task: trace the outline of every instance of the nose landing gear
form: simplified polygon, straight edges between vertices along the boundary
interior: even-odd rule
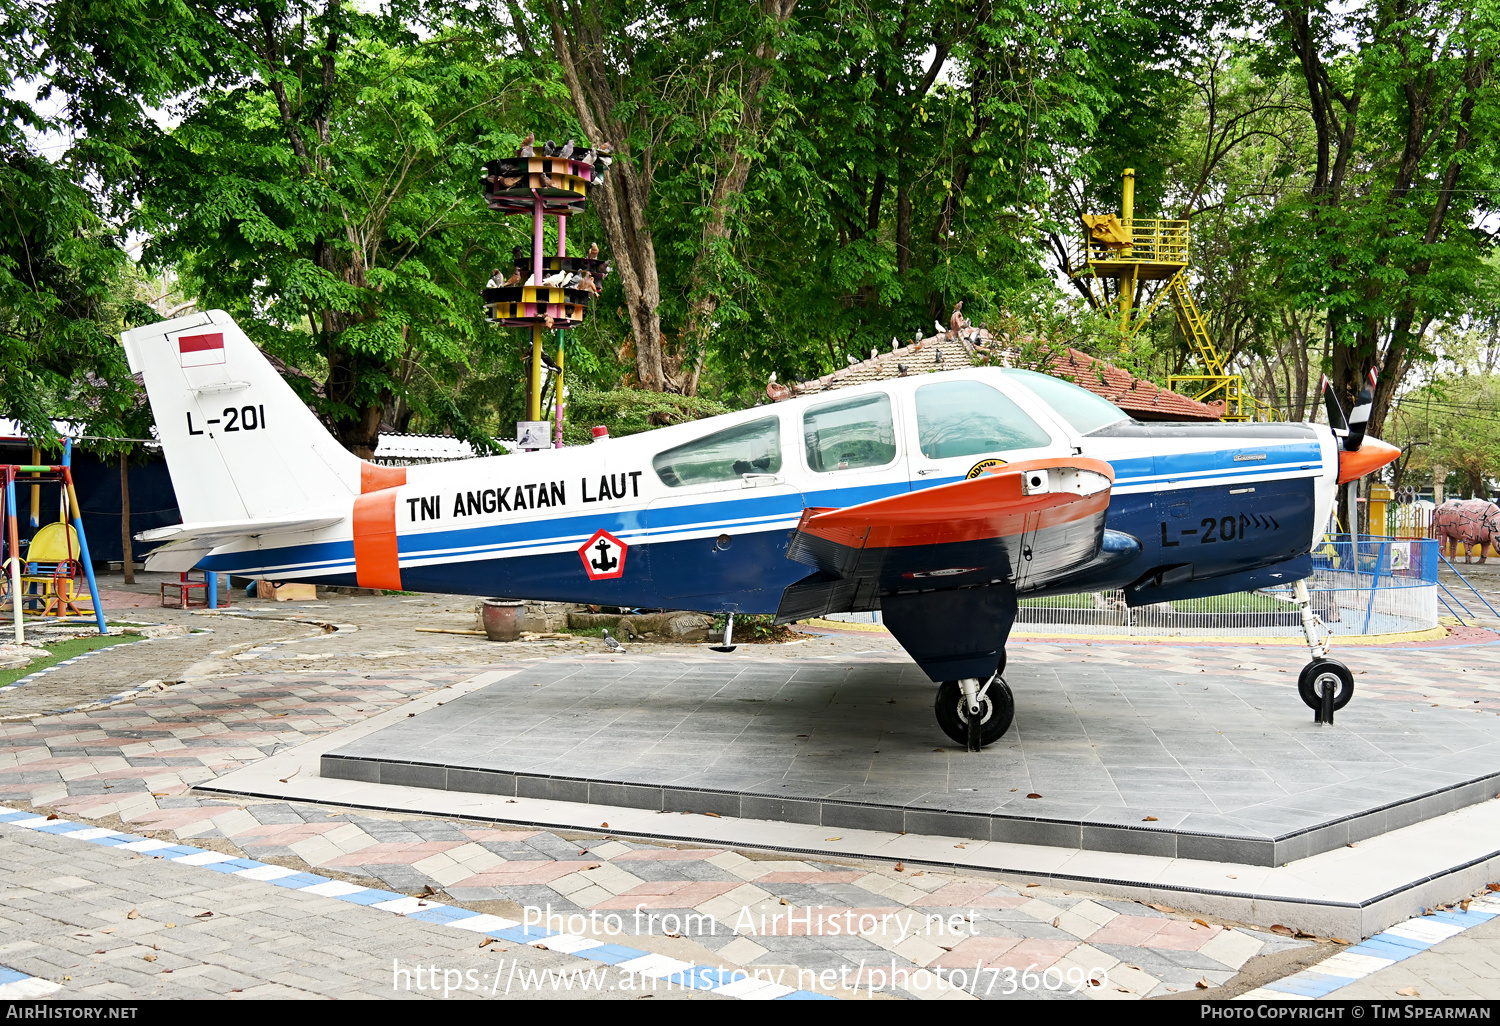
[[[1348,704],[1354,692],[1353,674],[1343,663],[1326,657],[1330,632],[1319,616],[1313,611],[1305,580],[1298,580],[1294,587],[1294,594],[1301,616],[1304,633],[1313,658],[1300,672],[1298,684],[1299,696],[1315,713],[1315,722],[1330,726],[1334,721],[1334,712]]]

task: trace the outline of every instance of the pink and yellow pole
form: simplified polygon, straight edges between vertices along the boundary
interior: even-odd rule
[[[14,640],[17,645],[24,644],[21,580],[21,562],[16,497],[16,473],[14,467],[6,467],[4,477],[5,507],[11,602],[14,620]]]
[[[533,294],[536,298],[536,317],[544,316],[546,305],[541,281],[543,276],[543,200],[537,195],[533,205]],[[532,324],[532,356],[530,400],[528,406],[528,419],[535,422],[541,418],[543,330],[539,324]]]
[[[554,447],[560,449],[564,447],[563,434],[563,396],[566,331],[558,330],[557,375],[554,388],[555,410],[555,438]],[[558,258],[566,258],[566,241],[567,219],[566,215],[558,214]]]

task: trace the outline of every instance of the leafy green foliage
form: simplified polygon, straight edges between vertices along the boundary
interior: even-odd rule
[[[585,387],[570,387],[567,392],[566,408],[565,441],[572,445],[590,442],[592,425],[606,425],[614,437],[638,433],[654,427],[682,423],[730,412],[730,407],[708,398],[632,389],[595,390]]]

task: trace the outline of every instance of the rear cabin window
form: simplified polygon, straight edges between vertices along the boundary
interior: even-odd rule
[[[1037,448],[1050,445],[1051,437],[1003,393],[979,382],[959,380],[922,386],[915,392],[919,443],[923,455],[934,460],[1003,451]]]
[[[895,434],[890,397],[884,393],[876,393],[814,407],[804,415],[804,434],[808,464],[813,471],[827,472],[883,466],[894,462],[896,454]]]
[[[1075,430],[1082,434],[1087,434],[1102,427],[1129,418],[1126,413],[1109,401],[1078,385],[1055,376],[1018,369],[1007,369],[1003,373],[1025,385]]]
[[[726,429],[665,451],[654,457],[653,468],[662,482],[672,488],[736,480],[747,474],[777,474],[781,471],[780,418],[771,417]]]

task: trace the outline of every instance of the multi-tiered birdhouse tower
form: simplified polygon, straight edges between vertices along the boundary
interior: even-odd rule
[[[482,294],[488,316],[506,326],[530,327],[532,344],[529,413],[531,421],[540,421],[544,362],[544,333],[558,331],[555,389],[555,446],[562,447],[564,330],[581,324],[609,269],[608,260],[598,259],[598,245],[591,246],[587,257],[567,256],[567,218],[585,211],[590,187],[599,185],[611,162],[610,146],[576,148],[572,140],[559,147],[549,140],[538,155],[531,135],[527,137],[516,156],[487,162],[481,182],[489,208],[509,214],[531,214],[533,231],[530,255],[520,246],[515,247],[512,274],[502,282],[492,281]],[[544,218],[557,216],[558,255],[548,257],[544,251]]]

